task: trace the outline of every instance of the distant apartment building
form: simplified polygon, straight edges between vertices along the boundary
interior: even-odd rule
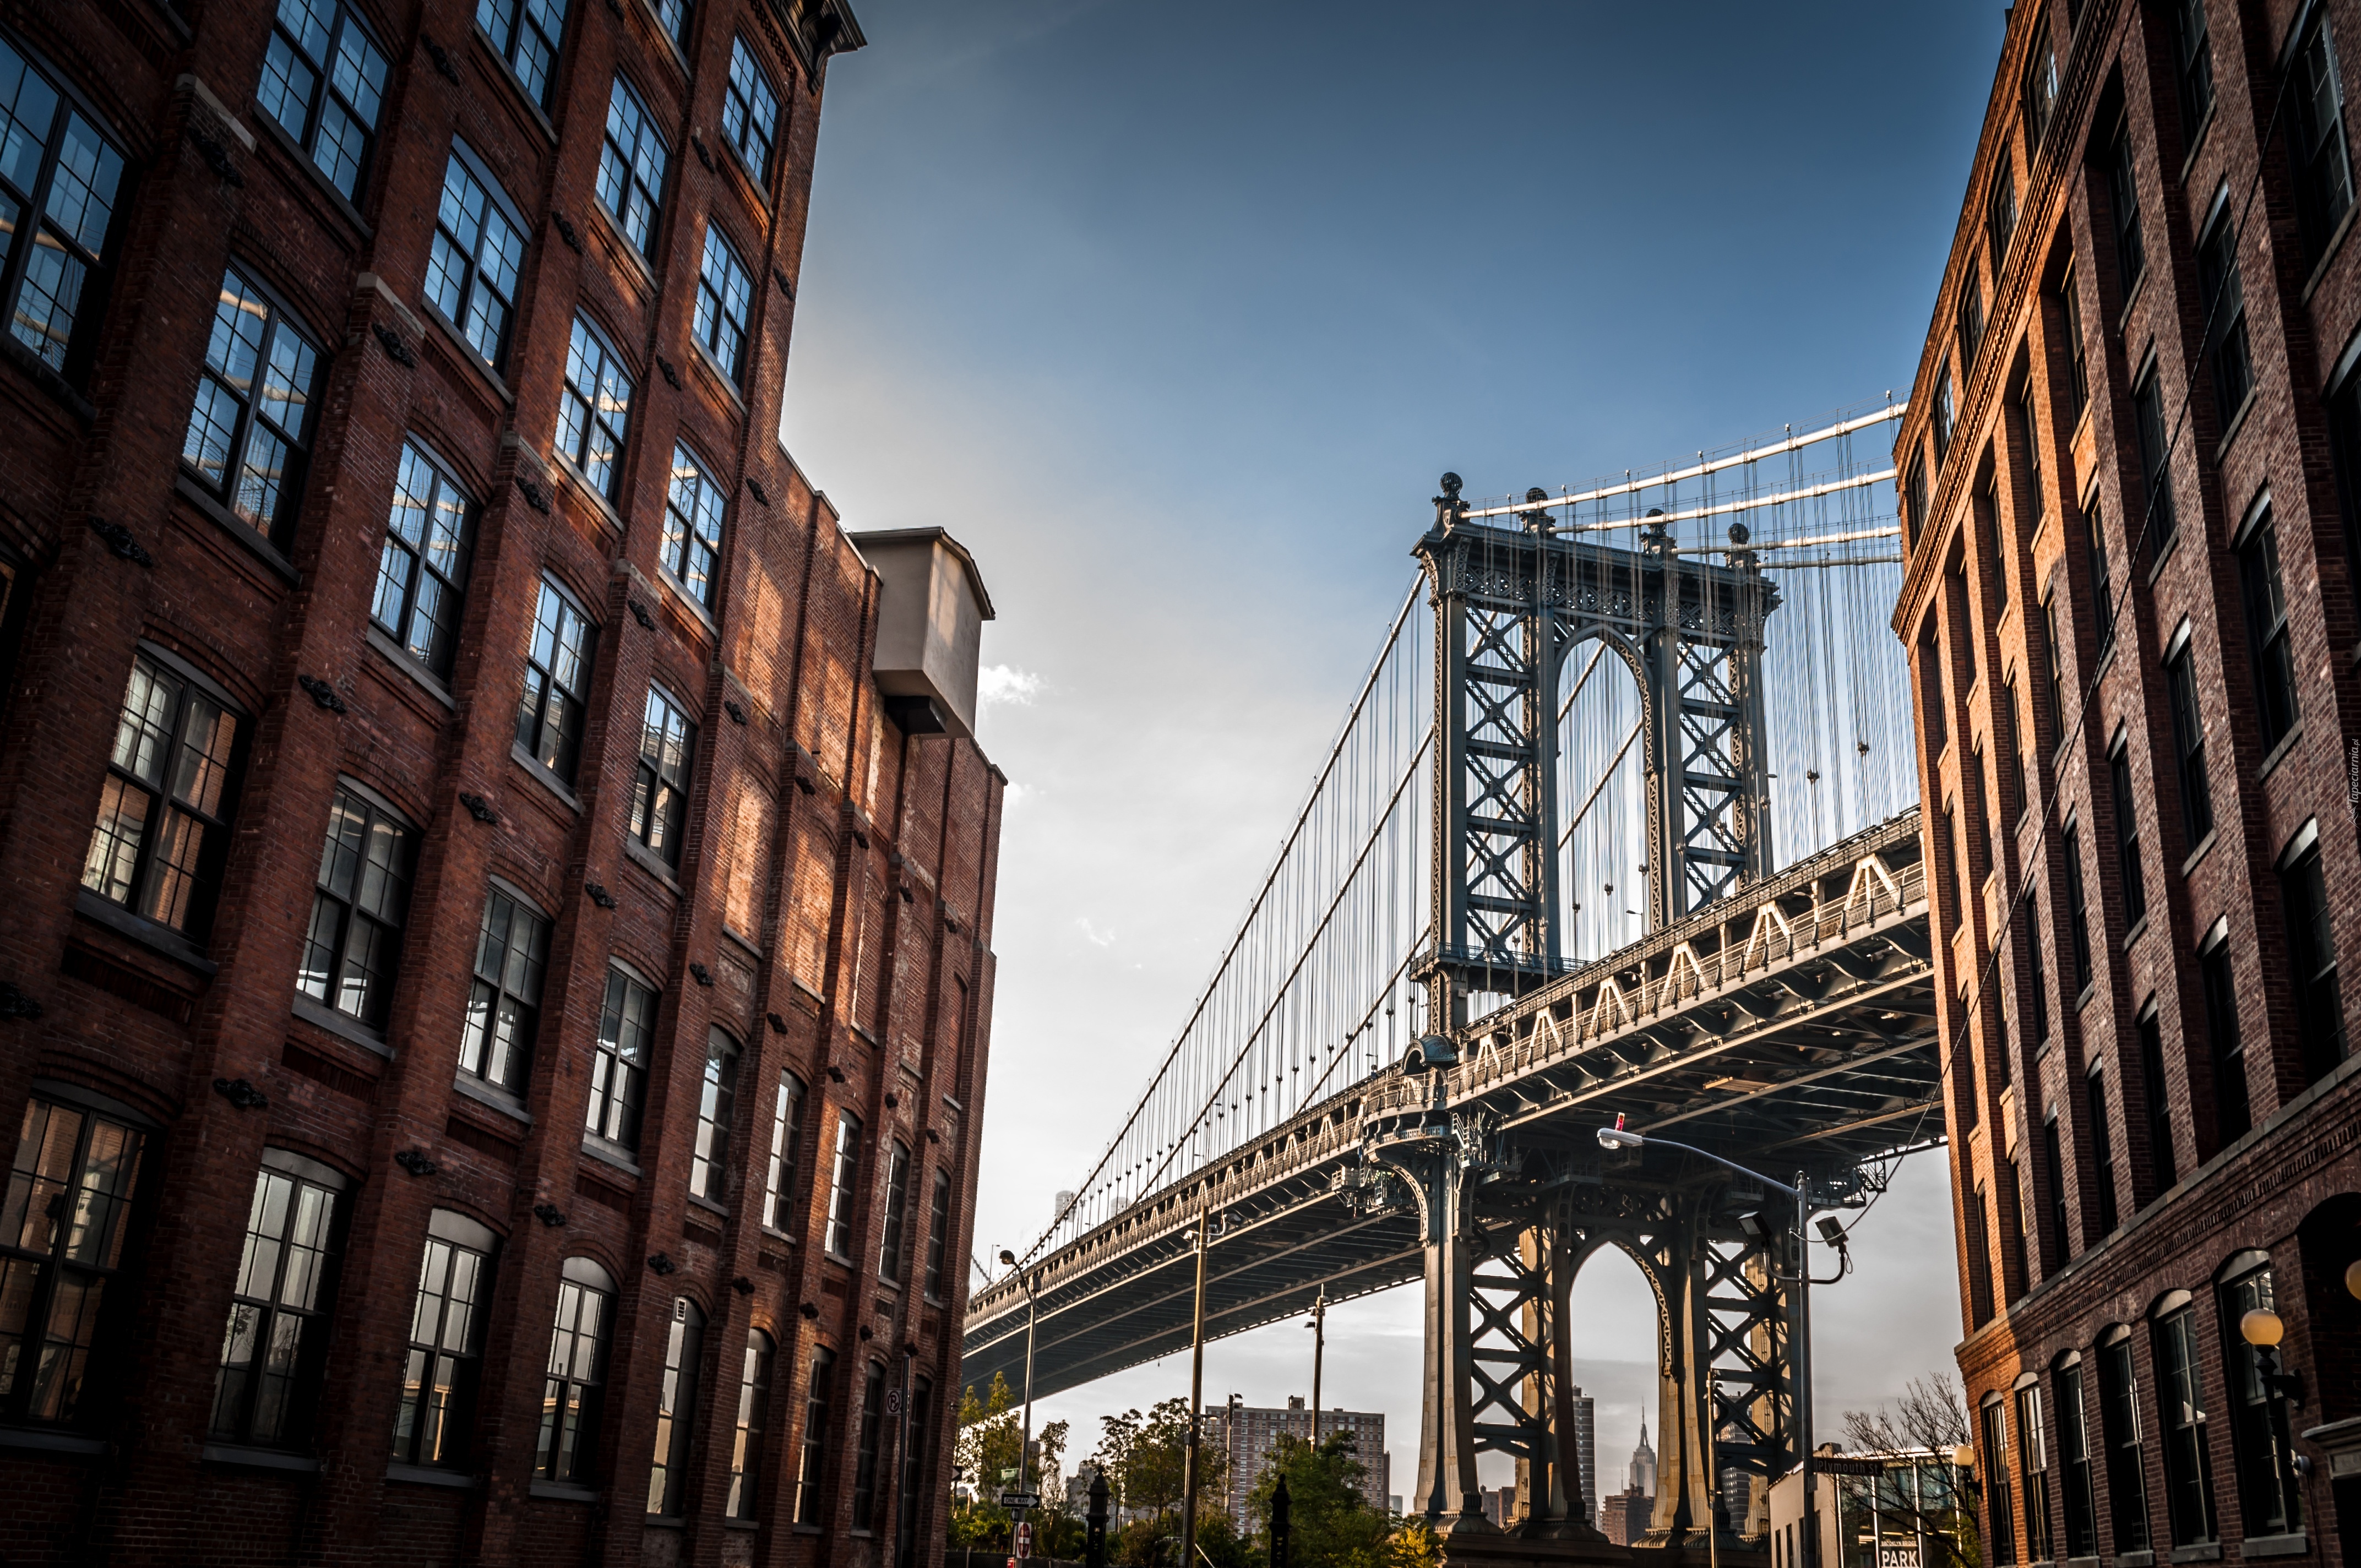
[[[1907,570],[1893,623],[1912,661],[1964,1337],[1957,1351],[1978,1450],[1975,1496],[1992,1565],[2070,1559],[2340,1562],[2361,1495],[2361,1083],[2341,1000],[2342,948],[2361,938],[2353,740],[2361,730],[2361,294],[2346,61],[2361,60],[2361,3],[2061,3],[2014,6],[1896,455]]]
[[[1202,1442],[1225,1457],[1228,1483],[1226,1505],[1234,1521],[1243,1530],[1248,1523],[1246,1500],[1266,1469],[1270,1450],[1282,1433],[1308,1442],[1312,1437],[1312,1414],[1301,1397],[1290,1397],[1284,1409],[1236,1405],[1207,1407]],[[1318,1414],[1321,1439],[1338,1432],[1350,1434],[1357,1461],[1365,1467],[1361,1493],[1372,1510],[1389,1507],[1390,1460],[1385,1447],[1383,1414],[1323,1409]]]

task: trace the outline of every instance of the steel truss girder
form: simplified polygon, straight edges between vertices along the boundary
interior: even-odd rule
[[[1652,532],[1637,550],[1468,523],[1456,499],[1438,499],[1437,525],[1418,545],[1437,620],[1433,964],[1437,1027],[1462,1025],[1470,992],[1521,992],[1564,971],[1557,849],[1558,682],[1567,652],[1584,639],[1600,637],[1631,668],[1642,699],[1650,928],[1658,929],[1769,872],[1771,861],[1762,681],[1763,626],[1779,598],[1746,554],[1726,565],[1675,552],[1668,536]]]

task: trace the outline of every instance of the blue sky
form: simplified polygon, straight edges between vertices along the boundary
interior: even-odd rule
[[[1455,468],[1477,495],[1585,483],[1908,390],[2003,38],[1997,5],[1274,4],[1216,8],[1139,0],[856,0],[870,48],[831,63],[782,433],[854,529],[944,525],[975,552],[1001,616],[986,631],[983,744],[1013,780],[994,944],[1000,961],[977,1250],[1029,1241],[1141,1088],[1243,907],[1402,593],[1438,473]],[[1815,1304],[1819,1329],[1848,1350],[1823,1365],[1823,1408],[1867,1405],[1950,1359],[1958,1299],[1940,1161],[1920,1156],[1861,1231],[1862,1275]],[[1396,1291],[1334,1319],[1330,1402],[1388,1412],[1395,1491],[1407,1491],[1416,1441],[1415,1295]],[[1578,1288],[1607,1481],[1620,1473],[1651,1376],[1645,1288],[1620,1266]],[[1286,1324],[1215,1346],[1207,1387],[1271,1404],[1308,1385],[1308,1333]],[[1081,1389],[1048,1408],[1094,1432],[1096,1414],[1186,1391],[1185,1360]]]

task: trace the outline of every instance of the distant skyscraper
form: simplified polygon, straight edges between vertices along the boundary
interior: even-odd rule
[[[1644,1496],[1652,1497],[1655,1494],[1656,1468],[1656,1453],[1649,1443],[1645,1420],[1643,1416],[1638,1443],[1633,1451],[1627,1476],[1627,1486]]]
[[[1063,1216],[1075,1199],[1075,1193],[1071,1190],[1060,1190],[1055,1195],[1053,1205],[1052,1224]]]

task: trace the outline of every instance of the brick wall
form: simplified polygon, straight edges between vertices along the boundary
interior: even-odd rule
[[[2361,5],[2061,3],[2015,8],[1896,462],[1927,476],[1922,514],[1905,516],[1910,567],[1893,624],[1914,655],[1930,863],[1941,871],[1937,954],[1961,1280],[1960,1361],[1973,1420],[2003,1405],[2015,1521],[1988,1561],[2147,1552],[2185,1562],[2225,1552],[2341,1561],[2337,1515],[2325,1477],[2294,1479],[2296,1519],[2261,1497],[2277,1462],[2236,1410],[2249,1365],[2227,1287],[2266,1261],[2287,1333],[2284,1355],[2318,1394],[2270,1413],[2297,1456],[2323,1457],[2301,1431],[2361,1411],[2338,1331],[2354,1320],[2343,1270],[2360,1253],[2357,1064],[2318,1005],[2301,1013],[2284,870],[2311,835],[2324,875],[2331,962],[2361,940],[2361,861],[2347,772],[2356,723],[2354,494],[2331,422],[2341,362],[2361,323],[2361,262],[2340,216],[2312,200],[2325,132],[2348,163]],[[2164,1452],[2180,1412],[2158,1360],[2160,1322],[2185,1303],[2194,1314],[2205,1481],[2169,1509]],[[2281,738],[2263,728],[2270,615],[2257,612],[2241,555],[2266,513],[2276,532],[2297,724]],[[2128,1343],[2140,1426],[2109,1416],[2101,1398],[2108,1353]],[[2157,507],[2136,394],[2152,383],[2170,445]],[[2242,395],[2215,351],[2241,308],[2253,387]],[[2212,824],[2192,831],[2181,758],[2198,737]],[[2197,725],[2177,727],[2166,660],[2186,650]],[[2083,1493],[2070,1407],[2080,1378],[2093,1464]],[[2088,965],[2077,970],[2070,917],[2074,872],[2085,890]],[[2217,234],[2239,277],[2235,297],[2198,253]],[[2300,84],[2334,78],[2341,96],[2312,118]],[[2202,969],[2209,954],[2230,976],[2211,1012]],[[2027,1442],[2026,1395],[2044,1402],[2046,1444]],[[1935,427],[1948,385],[1958,418],[1939,455]],[[1958,323],[1980,301],[1990,325],[1971,346]],[[1992,220],[2006,189],[2020,216],[2004,240]],[[2048,1510],[2026,1474],[2048,1462]]]
[[[27,133],[61,148],[87,125],[123,161],[60,366],[9,335],[0,378],[10,438],[0,445],[0,1110],[57,1105],[141,1133],[142,1162],[68,1411],[48,1411],[24,1375],[0,1391],[0,1554],[10,1563],[878,1563],[939,1552],[991,1007],[993,905],[1004,778],[972,743],[897,732],[867,676],[881,586],[774,433],[827,58],[862,41],[843,0],[696,0],[677,38],[652,0],[570,0],[537,97],[468,0],[355,0],[323,14],[383,57],[382,104],[352,179],[266,108],[292,58],[268,6],[183,0],[56,6],[5,2],[0,39],[64,105]],[[110,905],[81,883],[136,651],[217,690],[239,734],[206,894],[181,930]],[[226,268],[236,268],[317,351],[302,461],[274,527],[253,527],[181,460]],[[216,1430],[215,1395],[264,1151],[339,1186],[333,1256],[293,1388],[293,1438]],[[298,996],[331,805],[341,781],[366,790],[408,828],[412,856],[382,1019],[359,1020]],[[477,1392],[458,1458],[408,1466],[391,1448],[423,1256],[438,1211],[497,1237],[472,1335]],[[428,668],[371,614],[404,444],[429,448],[468,499],[472,546],[448,662]],[[507,341],[489,363],[433,302],[435,227],[455,139],[466,143],[520,222]],[[481,923],[494,883],[546,917],[549,937],[527,1071],[489,1086],[460,1066]],[[528,642],[544,581],[558,585],[594,622],[576,768],[560,778],[515,744]],[[563,1481],[538,1464],[560,1277],[586,1259],[614,1285],[587,1456]],[[656,990],[638,1137],[620,1147],[586,1135],[609,966],[620,961]],[[608,494],[559,448],[568,347],[577,316],[596,325],[635,385]],[[632,834],[643,703],[653,682],[696,724],[676,853],[652,853]],[[637,93],[668,156],[643,253],[599,194],[602,133],[617,78]],[[648,1513],[669,1328],[684,1298],[705,1321],[675,1513]],[[724,506],[709,597],[669,569],[664,535],[676,443],[696,452]],[[879,1423],[870,1515],[853,1517],[864,1366],[878,1362],[893,1392],[931,1381],[906,1527],[899,1414]],[[707,232],[726,234],[747,273],[744,346],[734,375],[696,340]],[[757,1330],[775,1347],[746,1519],[726,1519],[745,1351]],[[738,1051],[727,1155],[708,1193],[689,1192],[714,1031]],[[734,150],[729,83],[742,49],[778,99],[768,167]],[[771,1127],[783,1070],[806,1085],[791,1203],[768,1223]],[[807,1525],[795,1522],[815,1351],[839,1358]],[[842,1260],[824,1255],[838,1113],[861,1118]],[[897,1142],[913,1156],[899,1283],[880,1278],[887,1169]],[[66,1280],[38,1206],[0,1243],[19,1280]],[[952,1183],[939,1300],[923,1291],[936,1171]],[[21,323],[28,248],[20,243],[0,280]]]

